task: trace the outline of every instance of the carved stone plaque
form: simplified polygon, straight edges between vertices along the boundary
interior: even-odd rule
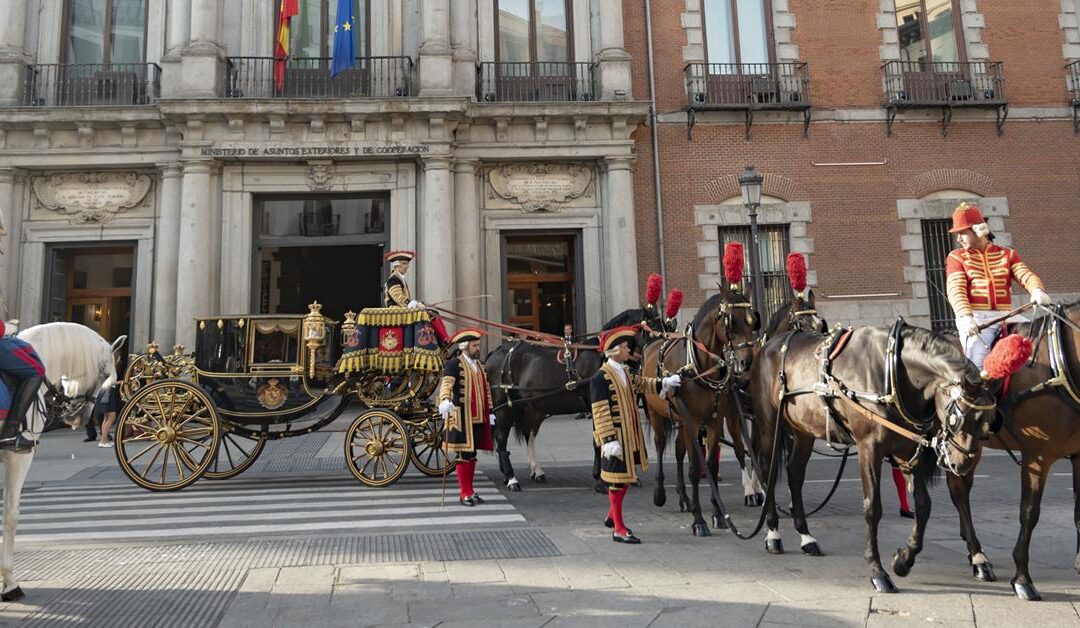
[[[556,211],[563,205],[575,199],[593,197],[594,171],[590,166],[578,164],[509,164],[491,168],[488,172],[490,198],[500,198],[519,205],[525,212]]]
[[[146,197],[152,185],[152,180],[147,174],[116,172],[95,172],[91,173],[64,173],[35,178],[31,184],[39,203],[45,208],[70,216],[73,223],[101,223],[111,221],[115,215],[140,204]]]

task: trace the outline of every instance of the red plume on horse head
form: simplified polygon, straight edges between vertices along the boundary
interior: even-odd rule
[[[801,293],[807,288],[807,266],[805,258],[801,253],[789,253],[786,260],[786,267],[790,284],[795,293]]]
[[[666,303],[665,316],[668,319],[673,319],[678,313],[683,301],[683,292],[678,289],[672,289],[668,294]]]
[[[988,356],[984,360],[983,369],[988,379],[1003,379],[1023,367],[1030,358],[1033,352],[1033,345],[1029,339],[1019,334],[1010,334],[996,343]]]
[[[663,280],[660,274],[656,273],[653,273],[648,276],[645,296],[646,304],[650,306],[654,306],[658,303],[662,290]]]
[[[723,259],[724,275],[729,284],[737,284],[741,282],[744,268],[744,248],[742,244],[738,242],[729,242],[725,247],[724,255]]]

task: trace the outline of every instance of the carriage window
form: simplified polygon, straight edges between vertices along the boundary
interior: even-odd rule
[[[766,312],[762,314],[762,320],[767,321],[792,297],[786,270],[786,258],[789,251],[789,224],[781,225],[759,225],[759,264],[763,278],[764,300]],[[720,240],[721,250],[730,242],[739,242],[743,244],[746,255],[744,259],[744,277],[741,287],[745,292],[750,277],[749,256],[750,226],[720,227]]]
[[[251,362],[255,364],[296,364],[298,360],[300,321],[253,321],[254,332],[253,355]]]

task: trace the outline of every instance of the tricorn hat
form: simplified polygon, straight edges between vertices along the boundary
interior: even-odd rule
[[[607,331],[601,338],[601,350],[606,353],[612,350],[623,342],[633,342],[638,332],[637,326],[621,326]]]
[[[415,252],[411,250],[394,250],[384,254],[384,260],[393,263],[403,261],[412,261],[415,257]]]
[[[452,336],[450,341],[452,345],[464,342],[468,342],[481,339],[481,337],[485,335],[485,332],[476,328],[467,328],[458,331]]]

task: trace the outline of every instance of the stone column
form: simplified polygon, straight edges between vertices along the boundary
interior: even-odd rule
[[[14,294],[10,289],[8,278],[9,268],[9,261],[15,253],[13,242],[13,218],[16,211],[14,195],[14,171],[10,168],[0,168],[0,227],[3,231],[0,235],[0,290],[0,317],[6,310],[9,318],[13,318],[16,311],[13,307]]]
[[[419,96],[447,96],[453,93],[452,79],[453,75],[452,51],[450,44],[450,19],[449,0],[425,0],[421,5],[422,19],[422,39],[419,48],[419,77],[420,87]]]
[[[181,196],[181,167],[179,163],[159,164],[161,175],[160,211],[155,236],[154,293],[152,330],[151,339],[159,343],[165,351],[175,343],[178,284],[177,285],[178,266],[180,262]]]
[[[25,34],[26,0],[8,0],[3,6],[4,18],[0,25],[0,106],[12,106],[21,104],[22,91],[26,81],[26,64],[30,62],[30,58],[24,48]]]
[[[212,287],[215,283],[209,275],[214,252],[211,239],[212,229],[211,160],[198,160],[184,162],[179,216],[178,261],[176,275],[175,322],[175,341],[183,344],[189,349],[194,347],[195,330],[193,318],[210,315]]]
[[[451,23],[450,38],[453,62],[453,87],[455,95],[470,97],[475,94],[477,51],[477,5],[476,0],[455,0],[451,6]]]
[[[603,247],[602,254],[606,267],[605,320],[626,309],[639,307],[637,271],[637,259],[632,172],[633,159],[629,157],[608,157],[606,161],[605,196],[603,222]]]
[[[616,98],[616,91],[622,92],[621,99],[629,99],[631,95],[631,57],[624,47],[622,5],[622,0],[598,0],[599,8],[600,50],[598,54],[600,92],[602,100],[611,100]]]
[[[191,25],[191,0],[170,0],[168,9],[168,27],[166,47],[166,53],[170,55],[177,53],[190,43]]]
[[[182,54],[181,73],[178,91],[167,95],[174,97],[189,97],[202,98],[219,96],[222,90],[224,58],[224,51],[220,44],[220,31],[218,27],[221,17],[221,3],[217,0],[190,0],[190,42]]]
[[[454,228],[456,293],[458,297],[475,297],[483,293],[482,262],[481,211],[478,205],[476,171],[477,159],[458,159],[454,165]],[[482,315],[485,302],[480,299],[468,299],[456,305],[460,312],[475,316]]]
[[[425,303],[433,303],[455,298],[455,235],[453,201],[453,183],[451,179],[451,160],[445,156],[423,159],[424,174],[423,207],[418,216],[418,289],[418,294]]]

